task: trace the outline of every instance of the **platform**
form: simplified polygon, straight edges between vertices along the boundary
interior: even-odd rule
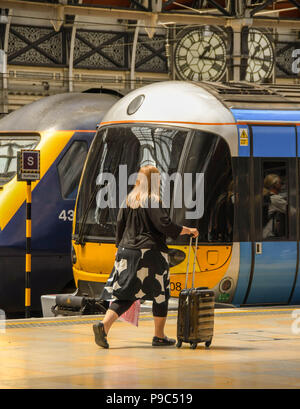
[[[109,335],[110,349],[106,350],[98,347],[94,342],[92,324],[98,321],[102,316],[8,320],[0,332],[0,388],[43,388],[68,389],[72,388],[131,389],[149,389],[250,388],[300,388],[300,307],[259,307],[261,308],[219,309],[215,310],[215,333],[211,347],[207,350],[202,343],[193,351],[186,343],[179,349],[175,347],[161,348],[152,348],[151,343],[153,332],[153,322],[150,312],[143,312],[140,317],[139,328],[117,320]],[[170,311],[165,332],[172,337],[176,337],[177,311]]]

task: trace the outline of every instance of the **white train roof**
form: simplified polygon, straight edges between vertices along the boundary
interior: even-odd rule
[[[131,92],[124,97],[111,108],[103,118],[102,123],[110,122],[145,121],[166,123],[188,127],[202,123],[220,124],[225,123],[234,123],[235,121],[229,109],[213,95],[205,89],[192,83],[177,81],[168,81],[153,84],[137,89]],[[144,94],[144,99],[141,105],[137,111],[130,115],[127,111],[128,107],[133,100]]]

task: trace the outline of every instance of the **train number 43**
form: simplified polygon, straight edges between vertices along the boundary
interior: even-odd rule
[[[59,219],[65,221],[71,221],[72,223],[74,215],[74,211],[72,210],[62,210],[60,214],[59,215]]]

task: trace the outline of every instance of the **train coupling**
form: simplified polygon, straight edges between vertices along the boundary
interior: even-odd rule
[[[59,315],[66,316],[82,315],[105,314],[109,303],[99,298],[94,298],[86,296],[82,296],[66,294],[60,294],[56,295],[55,304],[50,308],[55,317]]]

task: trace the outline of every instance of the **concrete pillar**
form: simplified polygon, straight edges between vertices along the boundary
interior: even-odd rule
[[[243,27],[248,26],[252,26],[253,20],[250,18],[243,18],[239,19],[235,19],[230,21],[227,25],[231,27],[233,31],[233,56],[232,54],[233,60],[233,81],[237,82],[242,80],[241,75],[241,65],[243,56],[242,55],[242,31]]]
[[[232,23],[233,37],[233,56],[232,54],[233,60],[233,77],[232,79],[236,82],[240,81],[241,79],[241,69],[242,39],[241,33],[242,31],[242,25],[239,19],[237,21]]]
[[[7,73],[7,57],[5,51],[2,49],[0,49],[0,118],[4,115],[8,113],[8,105],[7,84],[7,77],[6,79]]]

